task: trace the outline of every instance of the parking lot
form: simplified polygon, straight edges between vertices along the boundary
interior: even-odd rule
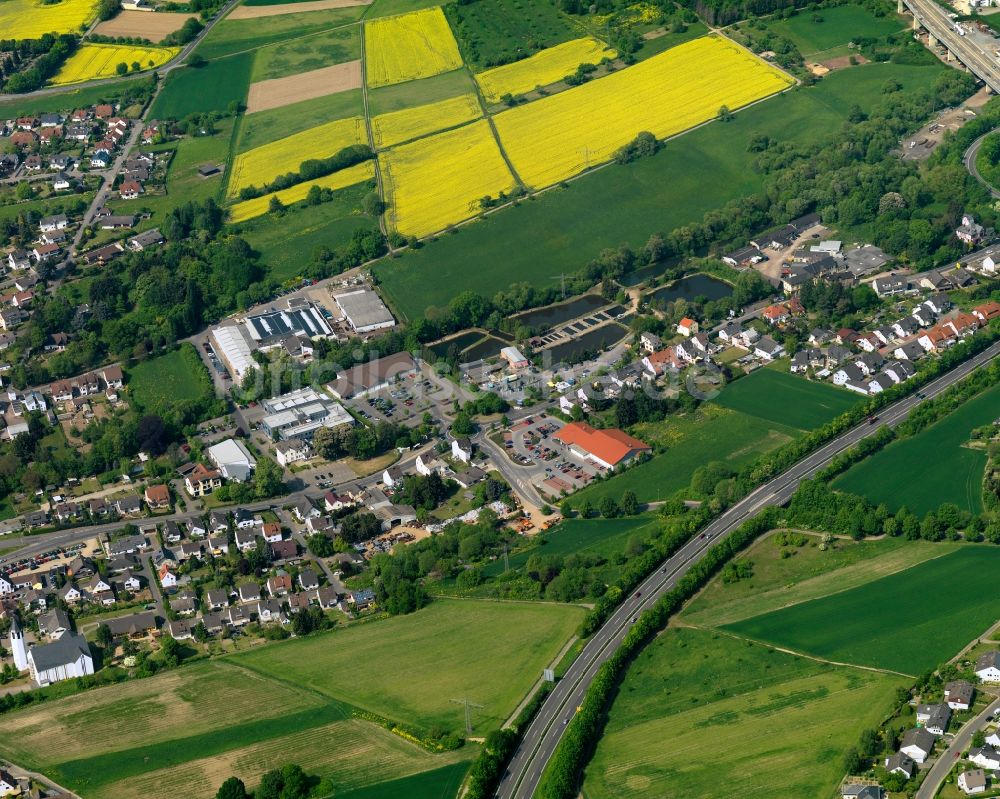
[[[563,445],[554,439],[554,434],[564,425],[560,420],[542,412],[526,418],[503,433],[503,444],[508,457],[518,465],[534,467],[533,483],[545,486],[547,493],[558,495],[564,492],[571,493],[587,485],[602,468],[580,458]]]

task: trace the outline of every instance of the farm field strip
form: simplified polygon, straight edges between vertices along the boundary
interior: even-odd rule
[[[334,780],[339,791],[354,789],[383,780],[388,775],[403,777],[463,760],[468,754],[455,752],[436,756],[373,724],[357,720],[339,720],[328,724],[175,766],[150,771],[140,776],[111,783],[90,793],[95,799],[170,799],[179,795],[192,799],[212,799],[221,783],[234,773],[250,785],[256,783],[265,771],[282,766],[292,760],[306,770]]]
[[[181,28],[188,18],[197,18],[196,13],[162,12],[152,13],[144,11],[123,10],[111,19],[100,22],[93,31],[100,35],[115,37],[136,37],[159,41],[167,35]]]
[[[891,443],[882,450],[856,464],[832,483],[836,489],[868,497],[875,503],[885,503],[893,511],[905,505],[914,513],[922,514],[947,502],[954,503],[971,512],[978,513],[983,509],[983,480],[987,457],[986,451],[965,446],[973,429],[993,421],[1000,406],[1000,384],[966,401],[946,416],[913,436]],[[928,464],[933,464],[933,480],[927,481]]]
[[[313,186],[317,186],[321,189],[339,190],[375,178],[375,167],[373,161],[366,161],[336,172],[319,179],[295,185],[289,188],[235,204],[230,208],[230,221],[237,223],[268,213],[272,198],[276,197],[285,206],[304,200]]]
[[[367,139],[364,120],[357,117],[327,123],[255,148],[234,157],[229,187],[230,196],[236,196],[241,188],[252,185],[263,186],[280,175],[297,170],[303,161],[329,157],[352,145],[364,143]]]
[[[537,86],[544,86],[554,83],[575,72],[580,64],[597,64],[604,58],[615,59],[618,52],[593,37],[584,37],[553,46],[527,58],[482,72],[475,76],[488,102],[498,103],[504,94],[519,95],[531,91]]]
[[[1000,618],[1000,601],[995,592],[995,570],[1000,564],[1000,549],[969,544],[950,553],[849,590],[756,616],[723,627],[736,634],[828,659],[915,675],[941,664]]]
[[[647,645],[630,666],[610,711],[606,730],[587,769],[582,793],[590,799],[661,799],[675,796],[696,799],[716,799],[720,785],[738,786],[738,795],[766,799],[779,787],[789,795],[817,799],[827,796],[841,774],[838,753],[857,740],[858,730],[878,722],[890,706],[894,690],[903,680],[876,673],[830,666],[702,630],[670,627]]]
[[[472,217],[479,213],[479,200],[486,195],[495,195],[513,188],[515,182],[503,158],[487,121],[483,120],[460,128],[386,150],[380,156],[390,225],[404,235],[425,236]]]
[[[59,34],[73,32],[92,21],[97,14],[98,0],[67,0],[54,4],[45,4],[30,0],[5,0],[0,6],[0,30],[4,39],[38,39],[48,33]]]
[[[132,63],[139,63],[142,70],[154,68],[166,63],[180,52],[179,47],[155,47],[126,45],[82,44],[66,61],[50,82],[54,85],[62,85],[102,78],[114,77],[118,75],[117,66],[124,62],[132,72]]]
[[[361,88],[361,63],[359,59],[285,77],[259,81],[250,85],[246,106],[246,114],[251,114],[350,90]]]
[[[431,76],[460,68],[463,63],[457,44],[442,10],[436,7],[397,16],[385,17],[370,21],[364,25],[367,84],[373,88]]]
[[[664,139],[714,118],[722,105],[734,110],[787,88],[794,83],[790,77],[719,36],[707,36],[678,46],[637,65],[574,88],[497,114],[494,118],[501,142],[522,179],[536,188],[551,185],[610,159],[615,151],[644,130]]]
[[[303,2],[266,5],[242,5],[233,10],[228,16],[228,20],[238,20],[253,19],[297,13],[364,6],[370,5],[371,0],[304,0]]]
[[[377,147],[387,147],[477,119],[482,116],[482,110],[477,97],[473,94],[466,94],[461,96],[418,107],[375,116],[371,120],[372,136]]]

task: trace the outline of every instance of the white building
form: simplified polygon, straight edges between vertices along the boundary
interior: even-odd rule
[[[15,666],[19,672],[28,669],[28,662],[26,648],[24,641],[23,634],[15,617],[13,617],[10,631],[10,646]]]
[[[337,295],[333,298],[344,318],[355,332],[362,334],[395,326],[395,321],[391,313],[376,293],[369,288],[361,288]]]
[[[67,633],[52,643],[34,647],[27,652],[28,666],[32,679],[43,687],[59,681],[90,675],[94,673],[93,659],[86,639],[75,633]]]
[[[310,387],[306,387],[271,399],[262,401],[261,405],[268,414],[261,421],[262,428],[270,436],[276,435],[282,439],[296,439],[309,440],[320,426],[332,428],[344,425],[353,425],[355,421],[349,412],[338,402]]]
[[[977,676],[982,682],[991,683],[1000,683],[1000,651],[991,651],[983,654],[977,659],[975,667],[975,672]]]
[[[231,438],[220,442],[207,449],[206,453],[225,478],[240,482],[248,480],[256,464],[256,461],[244,444]]]
[[[312,448],[310,444],[297,438],[291,438],[286,440],[280,441],[276,444],[275,450],[276,459],[280,466],[287,468],[290,464],[300,461],[306,460],[312,456]]]
[[[250,345],[238,326],[229,325],[215,328],[212,332],[211,336],[216,351],[231,374],[238,381],[242,381],[246,373],[252,368],[258,368],[258,364],[252,358]]]

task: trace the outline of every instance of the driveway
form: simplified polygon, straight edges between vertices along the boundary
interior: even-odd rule
[[[933,799],[942,783],[958,761],[958,757],[968,748],[975,732],[983,727],[986,717],[996,713],[1000,706],[1000,697],[992,702],[978,715],[963,726],[952,738],[948,746],[927,773],[916,794],[916,799]]]

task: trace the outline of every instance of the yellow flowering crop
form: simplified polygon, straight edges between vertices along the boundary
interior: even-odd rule
[[[339,190],[369,180],[373,180],[375,176],[374,161],[366,161],[315,180],[299,184],[283,190],[235,204],[230,210],[230,221],[237,223],[268,213],[271,199],[276,196],[286,206],[304,200],[312,186],[317,186],[323,189]]]
[[[482,109],[476,96],[472,93],[413,108],[388,113],[372,118],[372,133],[376,147],[386,147],[476,119],[482,116]]]
[[[355,117],[327,123],[252,149],[236,156],[232,165],[232,173],[229,184],[229,195],[236,196],[241,188],[254,185],[262,187],[280,175],[297,171],[303,161],[330,157],[349,146],[367,142],[366,128],[363,119]]]
[[[520,177],[535,188],[550,185],[610,159],[615,151],[643,130],[663,139],[714,118],[723,105],[733,110],[787,88],[794,82],[786,74],[725,39],[709,35],[675,47],[634,66],[568,90],[500,113],[494,117],[500,140]]]
[[[37,39],[46,33],[60,34],[79,31],[80,27],[92,21],[96,14],[98,0],[66,0],[53,4],[44,4],[35,0],[4,0],[0,5],[0,38],[8,39]]]
[[[116,76],[118,64],[125,63],[131,69],[133,62],[138,62],[143,70],[160,66],[175,56],[181,49],[177,47],[156,47],[121,45],[83,44],[71,55],[50,82],[57,85],[76,83],[96,79]]]
[[[401,234],[423,236],[440,231],[452,224],[473,217],[480,211],[479,200],[487,195],[495,196],[514,187],[514,180],[503,159],[487,121],[482,120],[460,128],[390,149],[380,155],[380,160],[390,222]]]
[[[459,68],[463,63],[454,37],[440,6],[410,13],[376,19],[364,24],[365,56],[368,87],[378,87],[431,76]]]
[[[487,100],[497,103],[504,94],[520,95],[530,91],[536,87],[552,84],[575,72],[579,64],[597,64],[605,57],[613,59],[617,57],[617,52],[594,38],[588,37],[563,43],[542,51],[526,59],[492,69],[477,75],[476,78]]]

